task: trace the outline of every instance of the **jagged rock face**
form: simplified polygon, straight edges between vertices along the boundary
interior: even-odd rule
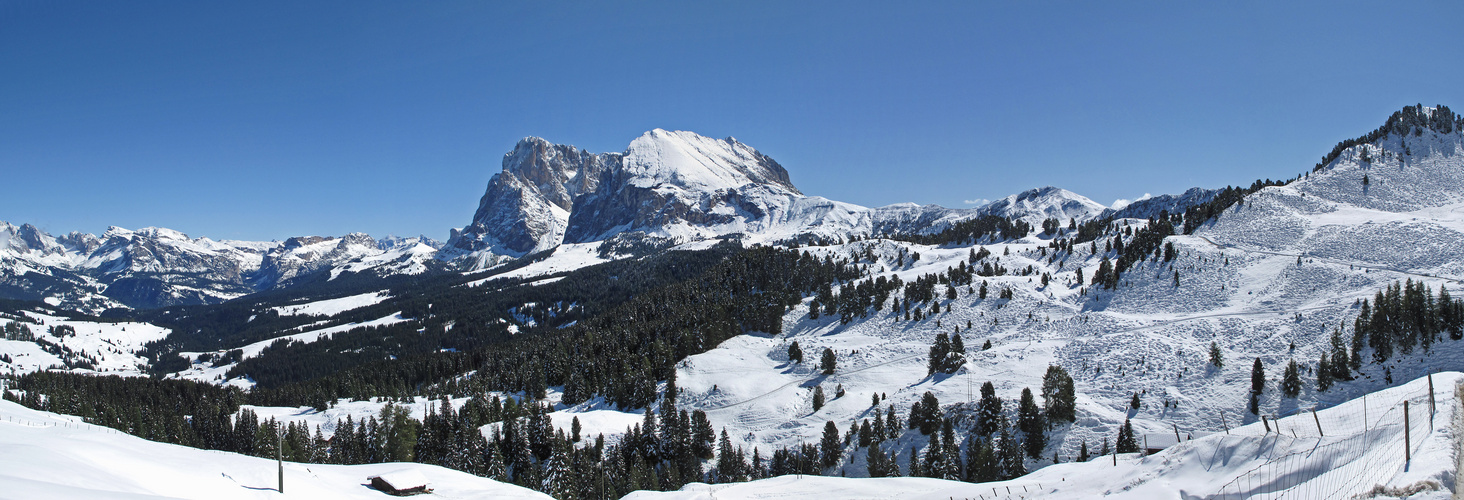
[[[509,255],[518,256],[551,248],[561,241],[576,197],[593,192],[599,187],[602,173],[620,166],[620,154],[590,154],[572,146],[551,144],[541,138],[527,138],[520,141],[512,152],[504,155],[503,171],[492,178],[471,224],[460,231],[454,231],[449,243],[452,248],[465,252],[490,250]]]
[[[802,197],[781,165],[754,149],[731,138],[716,140],[688,132],[672,132],[656,129],[634,140],[624,153],[591,154],[567,145],[555,145],[538,138],[523,139],[503,160],[503,170],[492,178],[471,225],[453,233],[447,246],[459,253],[486,251],[514,257],[555,247],[561,243],[598,241],[624,231],[648,230],[655,232],[674,226],[717,226],[766,217],[782,195]]]

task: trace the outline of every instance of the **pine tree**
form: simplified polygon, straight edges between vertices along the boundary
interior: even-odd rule
[[[947,357],[945,368],[945,373],[956,373],[965,364],[966,356],[966,349],[962,337],[958,334],[954,334],[951,339],[951,347]]]
[[[1138,410],[1141,406],[1141,402],[1140,398],[1139,393],[1135,392],[1132,396],[1130,403],[1130,407],[1134,410]]]
[[[982,399],[978,402],[977,419],[977,431],[983,436],[989,437],[999,429],[1003,403],[1001,399],[995,396],[993,384],[988,381],[983,384],[980,390]]]
[[[1002,422],[999,439],[1000,449],[998,453],[1002,471],[1002,479],[1008,479],[1019,477],[1026,474],[1023,450],[1021,444],[1017,442],[1006,422]]]
[[[1210,363],[1217,368],[1223,368],[1224,364],[1222,353],[1217,343],[1212,341],[1209,352]]]
[[[893,405],[889,405],[886,414],[885,427],[887,434],[888,432],[886,439],[895,439],[899,437],[902,429]]]
[[[828,468],[836,466],[840,462],[842,450],[838,428],[833,421],[827,421],[824,430],[820,444],[821,458],[821,464],[823,468]]]
[[[1117,453],[1135,453],[1139,451],[1138,444],[1130,421],[1126,419],[1124,424],[1121,429],[1117,439],[1116,450]]]
[[[1330,388],[1333,382],[1332,377],[1333,370],[1330,365],[1329,356],[1324,353],[1321,357],[1316,371],[1318,390],[1320,392],[1324,392]]]
[[[990,439],[982,439],[972,443],[967,448],[966,475],[965,480],[971,482],[985,482],[996,481],[1000,479],[1001,467]]]
[[[1028,456],[1034,459],[1039,459],[1046,445],[1046,438],[1045,433],[1046,423],[1041,410],[1037,405],[1030,389],[1024,388],[1021,394],[1018,410],[1018,426],[1024,435],[1023,439]]]
[[[1254,361],[1251,373],[1251,393],[1258,395],[1262,393],[1264,389],[1265,380],[1264,369],[1261,360],[1257,357]]]
[[[825,348],[822,355],[820,366],[824,375],[830,375],[834,374],[836,367],[836,357],[834,351],[830,348]]]
[[[1349,366],[1350,362],[1347,349],[1341,337],[1341,333],[1340,329],[1334,329],[1330,338],[1330,360],[1329,367],[1333,370],[1332,378],[1336,380],[1352,380],[1352,377]],[[1432,333],[1426,333],[1423,338],[1432,338]]]
[[[1090,455],[1088,447],[1085,439],[1081,444],[1077,461],[1082,462],[1086,462],[1090,460]]]
[[[812,407],[815,412],[819,411],[825,404],[825,396],[821,386],[816,386],[812,396]]]
[[[951,349],[949,338],[945,333],[937,333],[934,343],[929,350],[928,365],[928,371],[927,375],[932,375],[938,372],[944,373],[948,355]]]
[[[1046,409],[1048,424],[1052,425],[1060,421],[1075,422],[1076,418],[1075,409],[1075,386],[1072,378],[1062,367],[1050,364],[1043,379],[1042,392]]]
[[[803,354],[798,342],[794,341],[789,346],[787,350],[788,357],[792,362],[800,364],[803,360]]]
[[[1299,373],[1299,367],[1294,359],[1289,361],[1283,373],[1282,390],[1284,396],[1288,398],[1295,398],[1300,393],[1302,386]]]
[[[886,477],[887,466],[886,461],[891,461],[880,449],[878,443],[873,443],[867,451],[866,460],[867,473],[870,478]]]
[[[928,391],[924,393],[919,404],[919,422],[915,421],[912,414],[912,425],[916,425],[923,435],[929,435],[939,429],[943,418],[940,404],[937,397],[931,392]]]

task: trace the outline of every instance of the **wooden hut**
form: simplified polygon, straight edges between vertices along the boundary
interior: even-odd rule
[[[427,480],[422,474],[415,470],[405,469],[384,474],[367,477],[373,488],[388,494],[396,496],[403,496],[432,493],[431,489],[427,487]]]

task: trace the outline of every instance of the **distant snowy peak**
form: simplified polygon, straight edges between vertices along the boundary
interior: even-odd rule
[[[380,275],[422,273],[435,258],[440,243],[425,237],[376,240],[362,232],[339,237],[300,236],[280,242],[216,241],[208,238],[194,238],[175,230],[152,227],[134,230],[112,226],[101,237],[75,232],[56,238],[29,224],[15,225],[0,221],[0,297],[34,300],[55,299],[64,307],[94,313],[119,303],[134,307],[157,307],[181,304],[215,303],[255,292],[288,285],[292,280],[326,271],[332,279],[341,272],[374,272]]]
[[[471,224],[453,232],[443,251],[444,258],[466,258],[474,268],[552,248],[563,243],[598,241],[623,232],[638,231],[664,237],[700,237],[756,229],[769,215],[799,217],[782,210],[803,198],[780,163],[733,138],[713,139],[689,132],[655,129],[633,140],[624,152],[592,154],[567,145],[552,144],[540,138],[526,138],[504,157],[501,171],[492,177]]]
[[[1145,219],[1156,217],[1162,213],[1175,214],[1182,214],[1189,208],[1211,201],[1221,191],[1217,189],[1207,189],[1194,187],[1178,195],[1165,194],[1141,199],[1132,202],[1121,208],[1105,210],[1099,217],[1112,217],[1116,219],[1130,218]]]
[[[990,203],[977,209],[981,214],[1024,220],[1038,227],[1042,221],[1054,217],[1064,223],[1073,218],[1081,222],[1096,217],[1104,211],[1106,207],[1086,197],[1061,188],[1047,186],[1021,192]]]

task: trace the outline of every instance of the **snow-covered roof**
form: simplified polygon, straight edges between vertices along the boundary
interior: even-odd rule
[[[414,488],[423,487],[427,486],[427,480],[420,472],[410,469],[399,470],[367,478],[370,479],[380,479],[396,490],[406,490]]]

